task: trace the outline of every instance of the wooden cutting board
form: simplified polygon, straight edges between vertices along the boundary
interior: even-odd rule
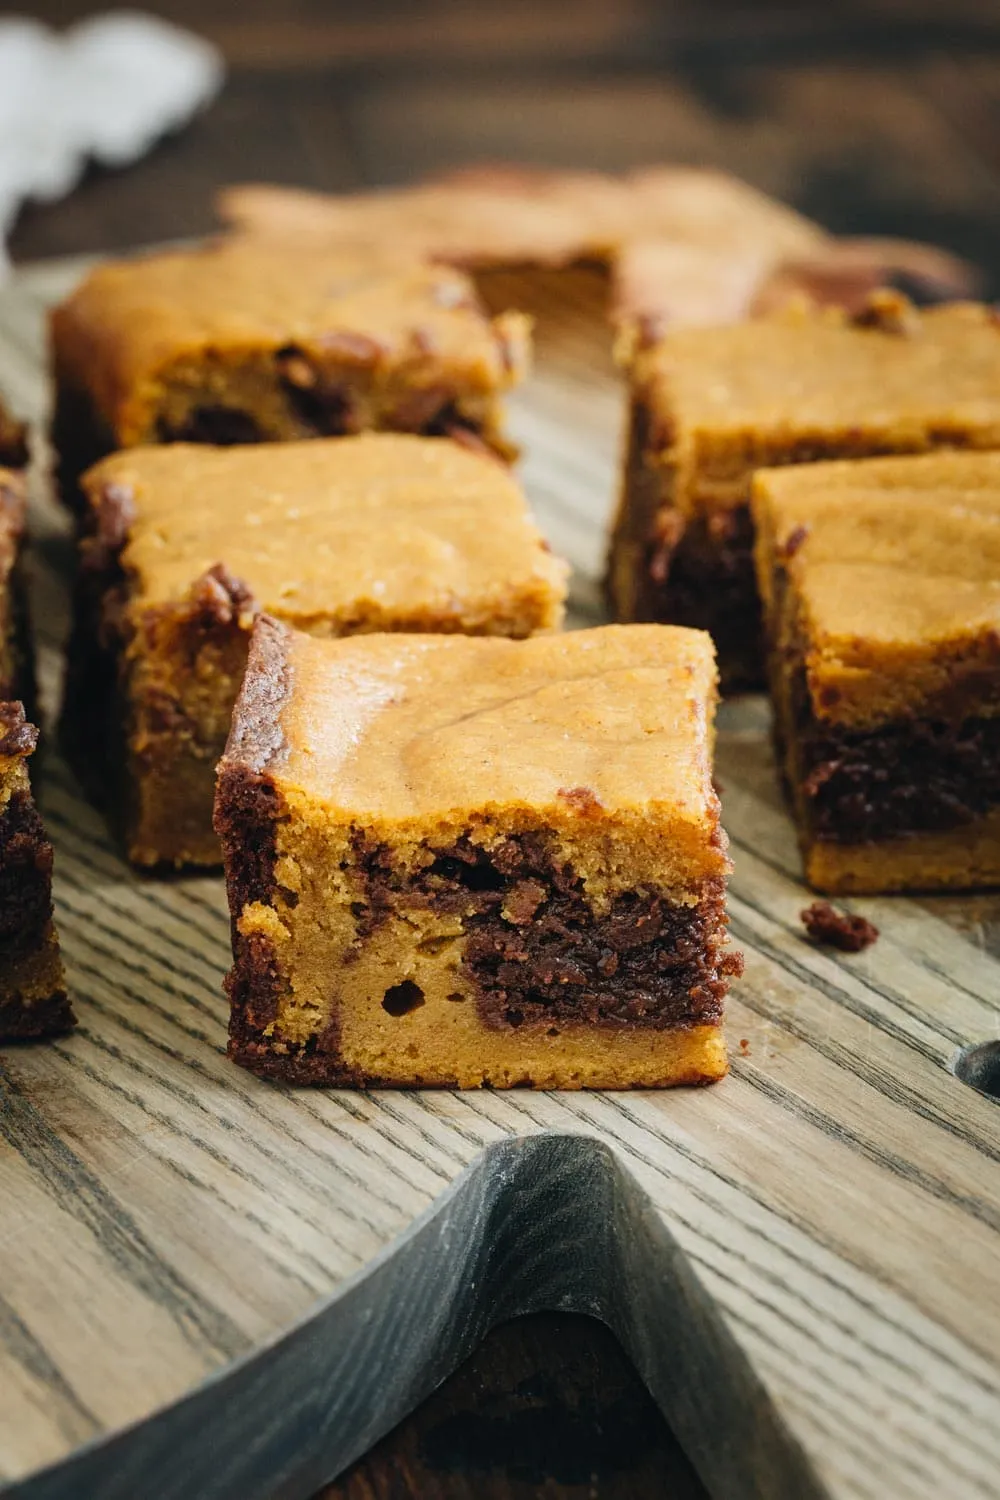
[[[957,1048],[1000,1038],[1000,897],[859,900],[851,904],[881,927],[879,943],[856,957],[810,947],[797,918],[806,899],[770,756],[765,703],[751,699],[724,707],[718,765],[733,852],[732,927],[748,963],[728,1009],[733,1075],[711,1090],[624,1094],[297,1092],[259,1081],[226,1062],[222,977],[229,955],[221,879],[142,880],[129,872],[54,752],[37,779],[56,850],[56,903],[80,1029],[55,1045],[6,1049],[0,1067],[0,1488],[26,1500],[241,1500],[305,1496],[368,1447],[452,1369],[496,1319],[534,1308],[578,1309],[606,1319],[617,1331],[716,1498],[967,1500],[1000,1495],[1000,1108],[949,1071]],[[490,278],[489,296],[539,313],[539,370],[514,405],[527,485],[553,545],[575,563],[574,624],[600,619],[597,580],[615,477],[623,394],[611,368],[599,278],[577,275]],[[25,271],[0,297],[0,383],[21,410],[43,411],[42,306],[68,289],[78,265]],[[66,526],[40,480],[35,501],[35,614],[50,705],[56,689],[70,555]]]

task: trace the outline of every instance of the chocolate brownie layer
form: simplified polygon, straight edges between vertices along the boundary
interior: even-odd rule
[[[761,616],[753,563],[753,526],[747,506],[688,521],[675,547],[663,540],[651,544],[647,568],[648,611],[642,618],[707,630],[712,635],[719,656],[722,685],[727,692],[757,689],[763,686]]]
[[[442,913],[461,913],[465,939],[461,968],[474,985],[479,1013],[486,1025],[499,1029],[546,1021],[629,1027],[692,1026],[720,1021],[728,978],[740,971],[740,955],[725,951],[724,882],[710,879],[696,905],[679,904],[664,893],[632,891],[616,894],[607,911],[596,912],[586,900],[584,883],[569,862],[555,857],[551,843],[537,832],[506,838],[489,852],[465,839],[436,852],[433,864],[409,881],[393,875],[391,850],[384,845],[359,854],[367,890],[367,911],[356,911],[360,933],[370,933],[389,912],[429,906]]]
[[[0,1037],[5,1041],[25,1041],[62,1034],[72,1029],[76,1022],[66,991],[60,990],[41,1000],[35,1000],[26,1005],[20,993],[12,997],[5,996],[0,982]]]
[[[822,724],[809,714],[800,729],[801,791],[811,834],[820,839],[848,844],[951,829],[978,819],[1000,803],[1000,718],[968,718],[957,723],[931,719],[894,722],[873,730],[853,731]]]
[[[761,616],[753,562],[754,529],[747,505],[685,519],[679,511],[669,508],[669,475],[647,458],[652,426],[648,411],[640,401],[633,408],[624,487],[630,503],[620,511],[617,534],[611,552],[607,585],[610,607],[617,618],[654,623],[667,623],[707,630],[715,641],[724,691],[750,690],[763,686]]]
[[[241,761],[219,765],[214,826],[224,853],[229,882],[233,963],[223,984],[232,1006],[230,1033],[234,1050],[249,1046],[276,1017],[282,985],[273,943],[256,933],[242,934],[239,919],[244,908],[253,903],[268,904],[275,895],[276,832],[281,811],[278,795],[265,767],[283,746],[279,711],[288,689],[288,662],[280,637],[263,634],[259,642],[254,672],[247,674],[241,701],[245,709],[239,725]]]
[[[25,764],[37,744],[37,730],[26,721],[21,703],[0,703],[0,830],[0,1038],[6,1040],[36,1037],[68,1030],[75,1022],[66,994],[63,973],[52,916],[51,885],[52,851],[33,803]]]
[[[51,887],[52,849],[45,836],[41,820],[28,792],[15,792],[9,799],[0,819],[0,966],[22,957],[36,947],[52,916]]]

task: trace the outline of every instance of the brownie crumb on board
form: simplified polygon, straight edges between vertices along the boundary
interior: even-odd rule
[[[858,915],[837,911],[829,902],[815,902],[800,912],[800,918],[810,939],[815,942],[828,945],[846,952],[859,952],[873,944],[879,936],[878,928],[866,919]]]

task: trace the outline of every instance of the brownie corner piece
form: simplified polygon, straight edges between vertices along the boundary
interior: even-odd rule
[[[996,580],[1000,573],[1000,453],[942,453],[812,465],[808,469],[763,471],[755,479],[756,560],[766,620],[777,753],[796,821],[807,882],[822,893],[971,888],[1000,885],[1000,638],[996,626]]]
[[[710,777],[709,743],[716,674],[710,643],[701,633],[657,627],[612,627],[520,642],[459,637],[313,639],[264,618],[257,623],[247,672],[218,779],[215,822],[223,843],[233,928],[230,1055],[262,1075],[290,1081],[388,1086],[626,1088],[709,1082],[727,1071],[721,1021],[724,995],[741,959],[726,945],[726,847]]]
[[[64,1033],[76,1023],[66,990],[63,967],[53,918],[51,892],[52,850],[33,800],[27,766],[37,744],[37,730],[27,722],[21,702],[1,702],[0,707],[0,1042],[44,1037]]]

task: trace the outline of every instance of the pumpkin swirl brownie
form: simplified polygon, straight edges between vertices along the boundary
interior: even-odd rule
[[[765,610],[778,751],[802,844],[807,880],[819,890],[835,892],[976,887],[1000,883],[1000,454],[943,453],[759,472],[754,483],[757,567]]]
[[[765,676],[749,502],[753,471],[761,467],[947,448],[1000,448],[1000,324],[991,309],[969,303],[918,311],[896,293],[879,293],[853,320],[833,310],[795,309],[781,316],[724,327],[676,329],[636,354],[631,364],[631,427],[622,494],[609,553],[608,590],[612,608],[620,620],[658,620],[706,628],[715,638],[724,688],[759,686]]]
[[[118,799],[129,857],[137,864],[219,864],[221,855],[211,826],[215,763],[223,751],[254,619],[262,609],[306,631],[329,636],[371,631],[461,632],[523,636],[560,625],[568,568],[549,551],[509,470],[495,459],[444,439],[372,433],[333,440],[226,448],[182,444],[125,450],[86,474],[76,618],[70,649],[63,737],[73,763],[96,800]]]
[[[99,265],[52,315],[51,338],[57,389],[53,435],[65,496],[75,501],[74,481],[85,468],[110,451],[140,444],[181,441],[228,444],[342,435],[375,428],[436,435],[459,432],[507,456],[511,451],[501,431],[500,396],[523,376],[528,360],[528,324],[516,312],[489,319],[470,281],[460,271],[386,258],[386,251],[349,255],[327,249],[226,240],[200,248]]]
[[[725,879],[729,866],[710,766],[715,688],[714,653],[705,633],[660,627],[608,627],[517,642],[466,637],[377,635],[337,641],[307,637],[265,617],[258,621],[219,779],[214,818],[224,849],[233,934],[230,1053],[259,1074],[296,1082],[391,1086],[611,1088],[710,1082],[727,1071],[721,1022],[724,994],[742,959],[726,946]]]

